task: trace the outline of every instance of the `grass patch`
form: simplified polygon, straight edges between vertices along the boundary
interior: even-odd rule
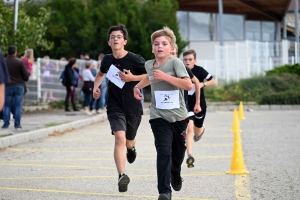
[[[57,126],[63,124],[63,123],[52,122],[52,123],[47,124],[44,126],[49,127]]]
[[[8,134],[4,134],[0,135],[0,137],[5,137],[13,135],[14,134],[10,133]]]

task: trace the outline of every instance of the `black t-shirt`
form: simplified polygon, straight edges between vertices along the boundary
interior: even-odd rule
[[[184,90],[184,97],[186,105],[187,110],[189,108],[188,104],[189,106],[188,101],[188,91],[186,90]],[[191,70],[187,67],[186,68],[187,72],[189,75],[189,76],[191,80],[194,76]]]
[[[10,82],[10,77],[7,67],[6,62],[1,50],[0,51],[0,84],[4,84]]]
[[[127,114],[138,115],[143,115],[143,110],[141,102],[134,97],[133,92],[134,86],[139,82],[126,82],[121,90],[120,88],[110,81],[108,81],[108,90],[107,111],[108,113],[112,111],[122,112]],[[106,54],[101,62],[101,65],[100,69],[101,73],[107,73],[109,69],[112,64],[116,67],[121,71],[124,69],[129,70],[134,75],[141,75],[146,73],[145,66],[145,59],[139,55],[135,54],[129,51],[124,57],[120,59],[116,59],[112,54]]]
[[[207,72],[204,68],[200,66],[194,65],[194,68],[192,69],[191,70],[195,77],[196,76],[198,78],[199,82],[204,82],[204,78],[205,79],[208,81],[212,79],[213,78],[212,75]],[[193,95],[189,95],[188,100],[189,107],[189,111],[193,111],[194,106],[196,101],[195,92]],[[206,109],[206,102],[203,87],[201,88],[200,101],[200,105],[201,109]]]

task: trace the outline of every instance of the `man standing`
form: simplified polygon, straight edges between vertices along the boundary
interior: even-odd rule
[[[11,81],[10,80],[10,79],[6,64],[4,57],[1,50],[0,48],[0,111],[2,116],[2,109],[4,104],[5,94],[5,84]],[[0,117],[1,120],[3,118],[1,117]]]
[[[24,93],[25,83],[29,78],[29,74],[27,70],[23,61],[16,57],[17,53],[17,48],[14,46],[9,46],[8,51],[8,55],[6,58],[6,62],[9,74],[11,81],[10,83],[6,83],[5,94],[5,102],[3,112],[3,117],[4,123],[2,127],[3,128],[8,128],[10,124],[10,116],[11,108],[14,107],[14,125],[15,129],[21,129],[22,127],[20,121],[21,121],[22,111],[22,101]]]
[[[127,43],[128,35],[126,27],[122,24],[117,24],[119,25],[113,26],[109,29],[107,34],[108,44],[112,50],[112,54],[106,54],[101,62],[100,70],[98,73],[94,82],[93,97],[97,100],[100,96],[100,91],[99,86],[102,82],[104,78],[104,74],[107,74],[107,78],[109,79],[108,86],[108,90],[107,113],[112,132],[115,138],[114,156],[115,162],[119,176],[118,182],[119,192],[126,192],[130,179],[125,173],[125,165],[126,161],[125,154],[125,146],[127,149],[127,160],[129,163],[133,163],[136,157],[135,138],[139,126],[141,121],[141,116],[143,113],[142,103],[134,98],[132,90],[137,83],[146,76],[146,71],[144,66],[145,60],[141,56],[125,50],[124,48]]]

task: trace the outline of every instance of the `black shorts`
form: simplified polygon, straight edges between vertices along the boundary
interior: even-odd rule
[[[204,121],[206,114],[206,109],[202,109],[201,112],[200,112],[196,114],[195,115],[195,112],[193,116],[189,116],[189,120],[193,120],[194,121],[194,125],[198,128],[204,127],[203,126]]]
[[[121,112],[111,112],[108,114],[108,118],[111,128],[112,132],[112,136],[114,134],[113,131],[125,131],[127,140],[134,140],[139,126],[141,121],[141,115],[133,115],[125,114]]]

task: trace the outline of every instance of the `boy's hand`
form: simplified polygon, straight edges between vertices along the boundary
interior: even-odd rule
[[[138,100],[143,100],[143,97],[140,91],[140,89],[135,87],[133,90],[134,94],[134,97]]]
[[[98,99],[99,98],[101,93],[99,88],[94,88],[93,91],[93,97],[94,99]]]
[[[128,70],[124,69],[123,72],[119,72],[119,75],[122,81],[125,82],[129,82],[133,81],[134,77],[134,75],[129,71],[131,70]]]
[[[166,75],[163,71],[159,70],[155,69],[157,70],[153,70],[153,76],[155,80],[165,80],[163,79],[167,76]]]
[[[200,112],[201,112],[202,109],[201,108],[199,104],[195,104],[194,109],[194,113],[196,113],[196,114]]]

